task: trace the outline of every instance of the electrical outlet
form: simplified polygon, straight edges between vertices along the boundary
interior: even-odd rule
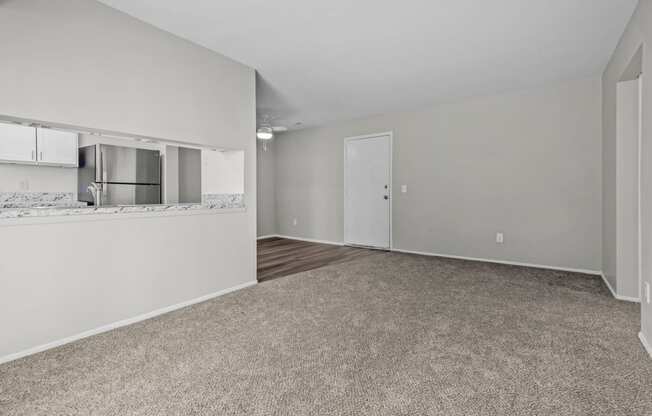
[[[407,193],[407,185],[401,185],[401,192],[403,193]]]
[[[504,242],[504,237],[503,233],[500,232],[496,234],[496,243],[499,244],[503,244]]]
[[[651,302],[651,286],[649,282],[645,282],[644,286],[645,288],[645,297],[647,304],[650,304]]]
[[[24,191],[28,191],[29,189],[29,181],[26,179],[22,181],[21,180],[19,184],[20,190]]]
[[[297,226],[298,222],[297,218],[294,218],[293,221],[293,226]]]

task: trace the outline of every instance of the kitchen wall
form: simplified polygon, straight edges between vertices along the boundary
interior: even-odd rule
[[[202,173],[202,159],[200,150],[181,147],[178,150],[178,158],[179,203],[201,203],[202,187],[201,181]]]
[[[201,182],[202,194],[241,194],[244,190],[243,176],[244,162],[244,154],[240,151],[203,151],[201,155],[202,170],[201,175]]]
[[[163,152],[165,145],[158,143],[149,143],[127,138],[118,138],[86,134],[79,134],[79,147],[83,147],[98,144],[105,144],[109,145],[134,148],[152,150],[157,150]]]
[[[163,178],[162,197],[163,202],[169,204],[175,204],[179,202],[179,150],[178,146],[164,145],[162,148],[162,152],[165,156],[162,160],[162,174]]]
[[[60,192],[77,193],[77,170],[72,168],[67,168],[43,166],[37,166],[0,163],[0,193],[5,192]]]
[[[614,240],[617,233],[617,162],[617,128],[616,124],[617,110],[617,83],[622,79],[631,77],[633,67],[641,67],[643,72],[642,101],[642,156],[641,175],[642,255],[642,283],[652,284],[652,230],[649,226],[652,212],[652,134],[652,118],[650,108],[652,101],[652,84],[649,73],[652,63],[646,46],[652,43],[652,0],[641,0],[616,49],[602,77],[603,100],[603,196],[604,200],[603,227],[604,238],[603,267],[606,276],[612,276],[616,269],[617,248]],[[641,303],[641,338],[647,340],[647,345],[652,346],[652,305],[645,298]]]
[[[418,111],[384,115],[291,132],[280,136],[274,142],[275,182],[269,181],[261,186],[275,189],[276,218],[258,216],[263,228],[282,235],[339,242],[343,242],[343,141],[346,137],[394,131],[393,182],[393,247],[397,249],[597,271],[601,269],[601,80],[596,77],[545,86],[530,90],[472,99]],[[260,189],[259,196],[268,207],[270,189]],[[496,232],[504,232],[505,244],[495,244]],[[408,194],[399,192],[402,184],[408,185]]]
[[[0,224],[0,355],[0,359],[95,328],[251,282],[256,280],[256,198],[255,87],[254,70],[90,0],[22,0],[0,2],[0,52],[4,60],[0,68],[0,114],[4,115],[234,149],[245,150],[246,175],[245,182],[247,212],[141,218],[99,217],[88,220],[43,221],[13,225]]]

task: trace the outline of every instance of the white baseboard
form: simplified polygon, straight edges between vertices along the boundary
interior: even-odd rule
[[[608,288],[614,298],[618,297],[617,296],[617,295],[610,283],[606,277],[604,273],[602,273],[600,274],[605,284]]]
[[[543,265],[527,263],[497,260],[460,256],[439,254],[426,252],[398,249],[393,249],[392,251],[404,253],[422,255],[427,256],[449,258],[473,261],[486,262],[500,264],[529,267],[552,270],[563,271],[601,276],[604,282],[610,291],[613,297],[618,300],[631,302],[640,303],[640,299],[638,298],[619,295],[615,292],[609,282],[606,278],[603,272],[599,271],[584,269],[569,268]]]
[[[450,258],[463,260],[501,264],[535,268],[570,272],[587,274],[592,275],[602,275],[600,271],[552,266],[536,264],[499,260],[451,255],[442,254],[399,249],[394,248],[392,251],[403,253],[420,255],[434,257]]]
[[[519,266],[553,270],[580,273],[599,276],[602,276],[602,272],[594,270],[569,268],[543,265],[499,260],[480,258],[461,256],[443,254],[402,249],[392,248],[391,251],[409,254],[413,254],[434,257],[439,257],[456,259],[483,262]],[[336,242],[324,240],[312,239],[297,237],[282,235],[272,235],[266,236],[264,238],[274,237],[286,239],[325,244],[341,246],[346,245],[342,242]],[[264,237],[259,237],[260,240]]]
[[[76,341],[85,338],[115,329],[129,325],[186,307],[212,299],[251,286],[256,285],[258,281],[253,281],[196,298],[173,305],[162,308],[137,316],[106,325],[55,341],[2,357],[0,357],[0,364],[6,363],[21,358]]]
[[[632,302],[636,303],[640,303],[640,299],[638,298],[619,295],[615,292],[613,288],[604,274],[605,273],[599,273],[602,278],[606,286],[607,286],[611,293],[613,297],[619,300],[624,301]]]
[[[276,235],[264,235],[266,236],[261,236],[257,237],[257,240],[261,240],[265,239],[279,237]]]
[[[648,343],[648,342],[643,333],[644,332],[639,332],[639,338],[643,346],[650,356],[652,359],[652,345]]]
[[[632,297],[619,295],[616,295],[615,298],[619,300],[624,301],[635,303],[641,303],[640,298],[636,297]]]
[[[492,263],[526,267],[586,274],[590,275],[601,276],[614,298],[623,301],[641,303],[639,298],[630,297],[619,295],[615,292],[602,272],[596,270],[562,267],[518,262],[481,258],[426,252],[394,248],[390,250],[395,252],[420,255],[434,257],[438,257]],[[294,240],[317,243],[341,246],[346,245],[341,242],[337,242],[281,235],[268,235],[257,239],[269,238],[273,237]]]
[[[609,282],[606,278],[603,272],[599,271],[584,269],[569,268],[553,266],[516,262],[488,259],[449,255],[398,249],[393,249],[392,251],[404,253],[413,254],[436,257],[441,257],[473,261],[486,262],[500,264],[529,267],[552,270],[563,271],[601,276],[604,282],[610,291],[613,297],[618,300],[631,302],[640,303],[640,299],[635,297],[631,297],[619,295],[615,292]]]
[[[333,245],[340,246],[344,246],[344,242],[336,242],[324,240],[312,239],[307,238],[297,237],[282,235],[275,235],[274,237],[293,240],[308,242],[323,244]]]

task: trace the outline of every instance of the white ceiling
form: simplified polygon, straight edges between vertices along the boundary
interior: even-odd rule
[[[556,81],[601,73],[636,6],[637,0],[341,0],[316,1],[295,0],[100,0],[105,3],[172,33],[214,50],[258,70],[258,112],[278,116],[277,124],[313,126],[333,121],[393,111],[412,109],[461,98],[524,88]]]

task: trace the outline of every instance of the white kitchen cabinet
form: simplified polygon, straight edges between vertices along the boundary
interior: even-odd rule
[[[37,139],[37,148],[38,154],[37,159],[39,164],[58,166],[64,166],[77,167],[78,163],[78,134],[69,132],[42,128],[38,128],[36,133]]]
[[[19,163],[36,163],[37,160],[36,155],[36,129],[32,127],[28,127],[15,124],[6,124],[0,123],[0,161]]]

